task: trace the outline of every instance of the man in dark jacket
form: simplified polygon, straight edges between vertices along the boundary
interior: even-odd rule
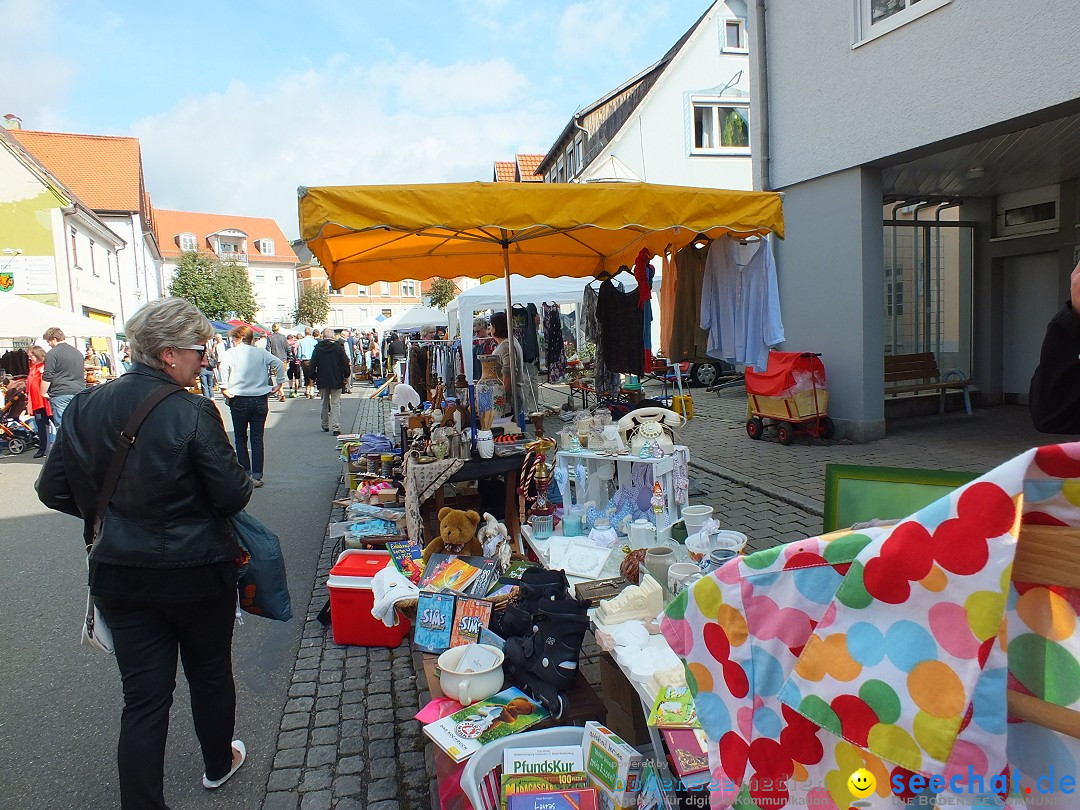
[[[340,435],[340,399],[342,391],[351,372],[351,367],[344,343],[336,339],[333,329],[328,327],[322,331],[322,338],[313,351],[310,363],[311,378],[317,384],[322,401],[321,418],[323,431],[332,431],[335,436]]]
[[[1029,405],[1032,421],[1038,431],[1050,433],[1080,433],[1080,263],[1070,275],[1071,298],[1049,323],[1042,346],[1039,364],[1030,382]]]

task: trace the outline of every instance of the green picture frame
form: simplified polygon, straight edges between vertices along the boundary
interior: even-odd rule
[[[954,489],[978,477],[977,473],[942,470],[839,464],[827,464],[825,470],[825,483],[823,529],[825,533],[877,518],[886,520],[903,518],[934,502]]]

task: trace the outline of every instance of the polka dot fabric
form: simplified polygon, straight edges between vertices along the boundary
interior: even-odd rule
[[[1076,774],[1077,742],[1006,716],[1006,687],[1080,711],[1080,594],[1069,589],[1009,581],[1020,523],[1080,526],[1080,443],[1030,450],[894,526],[830,533],[733,560],[680,596],[665,615],[661,629],[685,664],[709,745],[713,778],[735,784],[711,793],[713,807],[778,808],[808,805],[845,810],[852,802],[846,779],[859,767],[873,772],[878,786],[870,807],[900,807],[889,787],[893,774],[967,775],[969,768],[986,776],[1019,770],[1021,792],[1053,762],[1058,773]]]

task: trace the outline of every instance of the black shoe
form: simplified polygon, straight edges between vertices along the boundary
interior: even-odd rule
[[[332,431],[332,434],[336,437],[341,435],[341,431],[336,429]]]
[[[322,427],[322,430],[325,432],[329,432],[329,428],[327,427]]]
[[[42,451],[39,451],[33,455],[33,458],[40,458],[44,457],[48,454],[47,453]]]

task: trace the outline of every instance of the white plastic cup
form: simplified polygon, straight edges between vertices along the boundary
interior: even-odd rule
[[[699,533],[702,526],[713,514],[713,507],[708,505],[689,505],[682,508],[681,513],[687,532],[687,536]]]

